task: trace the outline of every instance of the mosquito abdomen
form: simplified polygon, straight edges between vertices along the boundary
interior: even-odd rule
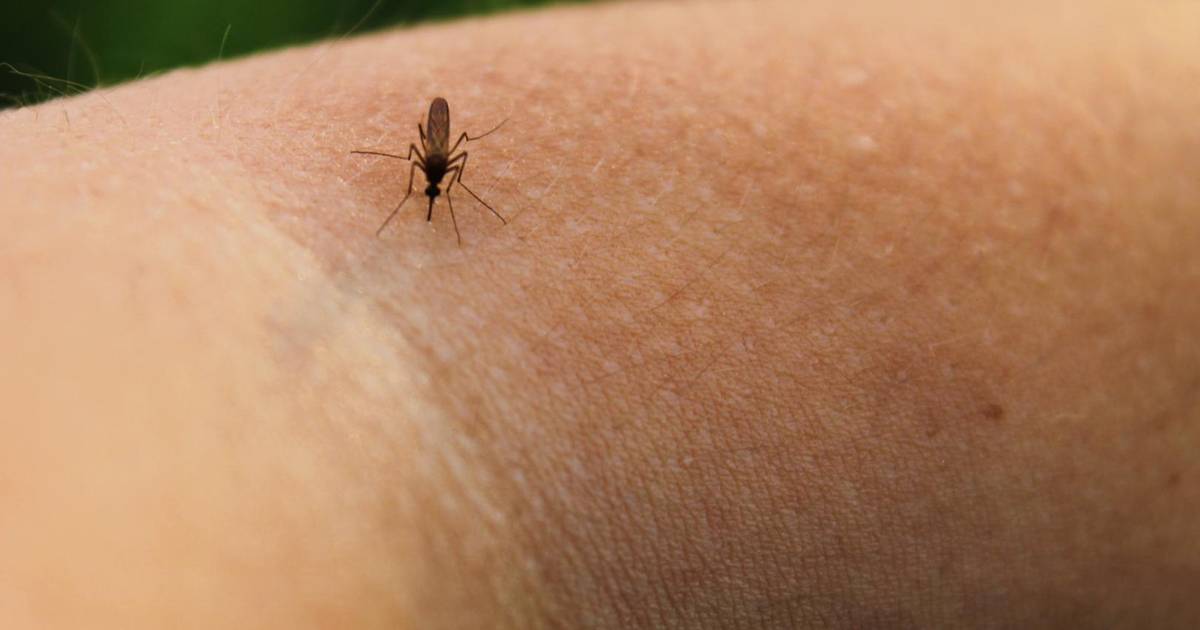
[[[448,149],[450,130],[448,102],[443,98],[439,96],[433,100],[430,107],[427,121],[428,145],[428,154],[445,154]]]

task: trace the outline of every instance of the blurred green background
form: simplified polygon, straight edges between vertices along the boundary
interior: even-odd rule
[[[550,4],[555,0],[87,0],[0,0],[0,65],[0,88],[0,108],[35,103],[64,93],[74,93],[96,85],[107,85],[180,66],[200,63],[218,58],[227,27],[229,32],[224,47],[224,57],[346,34],[358,24],[355,34],[387,26],[493,12],[509,8]],[[13,71],[46,76],[37,80]]]

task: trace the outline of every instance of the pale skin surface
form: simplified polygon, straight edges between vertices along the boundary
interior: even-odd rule
[[[857,8],[784,4],[624,5],[563,9],[397,31],[244,59],[0,115],[0,622],[0,627],[225,628],[1191,626],[1200,620],[1200,169],[1200,4],[1183,2],[1063,9]],[[444,197],[426,224],[424,198],[414,197],[380,239],[373,232],[405,191],[407,162],[348,154],[358,148],[405,153],[434,95],[449,99],[453,137],[512,118],[499,133],[474,144],[464,181],[511,220],[506,228],[461,190],[453,194],[465,245],[457,247]]]

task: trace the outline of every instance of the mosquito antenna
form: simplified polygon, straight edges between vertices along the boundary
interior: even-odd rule
[[[467,137],[467,141],[473,141],[478,140],[489,135],[494,132],[500,129],[504,124],[508,122],[509,118],[506,118],[500,122],[500,123],[490,130],[478,136],[472,137],[468,135]]]

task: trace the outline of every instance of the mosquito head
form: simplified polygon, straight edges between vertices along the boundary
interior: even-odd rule
[[[425,194],[429,197],[431,201],[440,195],[440,189],[437,185],[433,184],[429,184],[425,190]]]

